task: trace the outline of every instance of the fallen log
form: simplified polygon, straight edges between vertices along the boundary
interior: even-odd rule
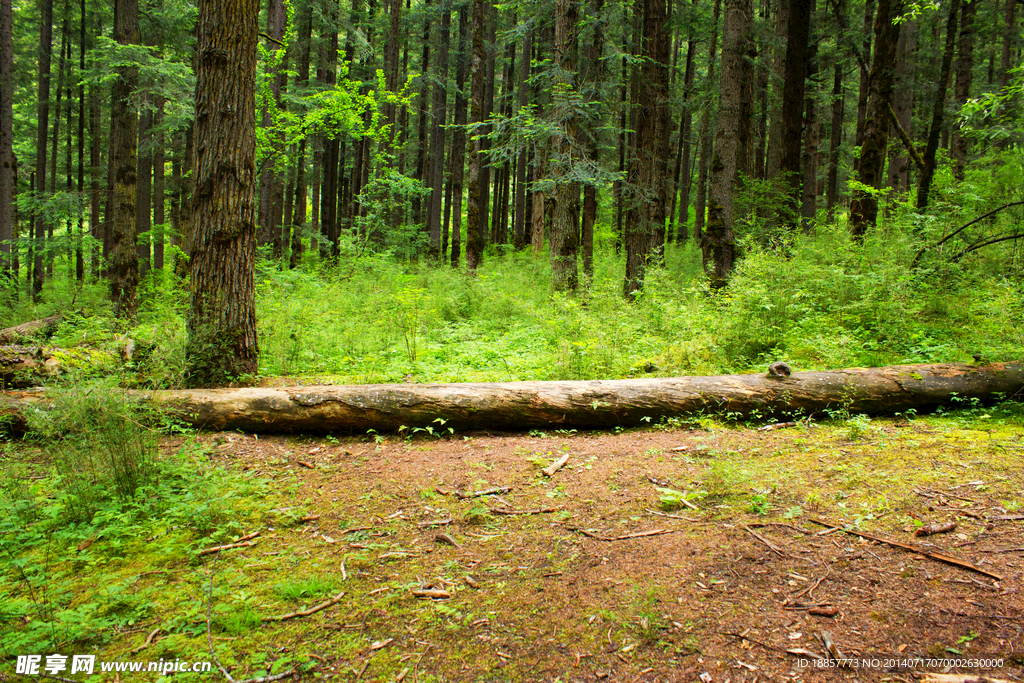
[[[407,384],[187,390],[132,392],[137,399],[193,427],[217,430],[240,430],[249,432],[308,433],[385,431],[442,425],[456,429],[603,428],[639,426],[667,417],[715,414],[739,417],[795,417],[842,409],[852,413],[883,414],[915,410],[921,412],[955,401],[990,400],[1024,396],[1024,362],[914,365],[794,373],[784,378],[750,375],[609,380],[418,385]],[[6,418],[16,429],[22,424],[21,411],[45,402],[45,392],[0,392],[0,421]]]
[[[66,349],[51,347],[11,345],[0,345],[0,389],[15,389],[39,386],[70,369],[86,372],[100,373],[109,371],[115,366],[116,360],[112,354],[106,351],[84,347]]]
[[[53,334],[62,318],[62,314],[55,314],[46,318],[30,321],[16,326],[0,329],[0,344],[10,344],[20,342],[40,336],[47,337]]]

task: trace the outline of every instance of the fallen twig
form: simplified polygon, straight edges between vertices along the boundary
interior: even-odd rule
[[[530,515],[556,512],[559,509],[555,507],[546,507],[529,510],[518,510],[503,508],[491,508],[488,510],[492,513],[500,515]]]
[[[934,560],[943,562],[966,569],[971,570],[990,577],[997,581],[1001,581],[1003,577],[980,568],[966,561],[942,553],[929,551],[918,546],[876,536],[857,531],[845,527],[841,530],[849,534],[877,542],[917,553]],[[811,518],[811,521],[822,526],[835,527],[831,523]]]
[[[345,594],[344,590],[335,596],[320,604],[306,610],[302,610],[279,616],[264,617],[263,622],[278,621],[282,621],[300,617],[308,616],[319,611],[338,603]]]
[[[796,422],[784,422],[780,423],[776,423],[760,427],[755,431],[767,431],[780,429],[792,427],[795,427],[799,424]]]
[[[541,471],[548,477],[551,477],[567,463],[569,457],[569,453],[565,453],[560,458]]]
[[[937,523],[923,526],[914,531],[914,537],[920,537],[951,532],[957,528],[956,522],[946,522],[944,523]]]
[[[755,538],[781,557],[786,557],[787,554],[755,532],[746,524],[742,524],[741,527]]]
[[[429,521],[420,522],[415,525],[419,528],[425,528],[437,526],[442,526],[446,525],[451,524],[453,520],[449,518],[450,519],[427,520]]]
[[[413,596],[421,598],[440,599],[447,599],[451,598],[451,594],[447,591],[442,589],[412,589],[411,592]]]
[[[633,533],[612,537],[601,536],[587,531],[580,528],[570,527],[566,527],[568,530],[576,532],[593,539],[607,542],[612,541],[616,541],[660,535],[674,533],[675,530],[661,529],[657,529]]]
[[[260,535],[260,531],[256,531],[240,538],[238,542],[213,547],[205,549],[197,553],[197,557],[219,552],[225,550],[241,547],[250,547],[256,545],[256,542],[250,540]]]
[[[489,489],[477,491],[469,493],[456,492],[456,495],[461,499],[466,499],[511,492],[511,487],[496,487]]]
[[[132,649],[129,653],[133,655],[137,653],[151,645],[155,636],[161,632],[162,628],[156,628],[150,633],[144,643],[137,647]]]
[[[687,517],[679,515],[675,515],[667,513],[661,512],[648,508],[645,510],[650,514],[663,517],[688,521],[698,521]]]

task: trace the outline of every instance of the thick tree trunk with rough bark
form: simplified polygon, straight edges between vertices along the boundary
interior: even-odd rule
[[[430,150],[429,161],[429,182],[431,193],[429,197],[428,225],[431,257],[436,260],[443,256],[441,235],[442,219],[442,209],[446,132],[444,126],[447,116],[447,102],[448,96],[447,83],[449,58],[448,49],[450,33],[451,7],[443,0],[441,10],[441,18],[436,41],[438,53],[435,62],[435,81],[431,114]]]
[[[217,386],[256,374],[258,351],[255,314],[254,267],[256,241],[255,94],[258,0],[200,0],[197,30],[196,119],[192,206],[193,231],[190,248],[191,270],[191,305],[187,316],[186,379],[190,386]]]
[[[118,75],[113,86],[111,121],[112,214],[108,222],[111,240],[108,273],[115,314],[120,318],[133,319],[137,311],[137,288],[139,280],[139,261],[136,245],[137,125],[137,114],[130,98],[137,86],[139,68],[126,65],[117,68]],[[138,43],[138,0],[116,0],[114,38],[120,45]]]
[[[783,418],[824,414],[828,410],[846,410],[852,413],[882,414],[915,410],[921,412],[956,401],[995,399],[1024,392],[1024,362],[1008,362],[983,365],[951,364],[914,365],[796,373],[784,378],[771,378],[761,374],[618,380],[419,385],[407,384],[132,392],[135,398],[197,428],[267,433],[378,432],[412,428],[456,429],[605,428],[643,426],[667,417],[721,414]],[[46,406],[45,392],[8,392],[0,394],[0,424],[5,417],[9,428],[24,429],[23,413]]]
[[[753,94],[752,89],[753,23],[751,0],[726,0],[722,50],[722,81],[708,206],[709,212],[703,243],[703,263],[714,287],[720,287],[726,283],[734,266],[735,256],[735,242],[733,226],[736,191],[741,188],[743,178],[749,171]]]
[[[481,184],[487,180],[482,178],[484,158],[479,134],[469,140],[467,227],[466,238],[466,261],[469,269],[474,272],[482,258],[485,241],[486,219],[486,201]],[[484,43],[485,0],[472,0],[472,42],[471,65],[470,124],[481,124],[484,119],[485,60]]]
[[[707,200],[707,189],[710,165],[714,147],[714,127],[715,111],[709,101],[702,112],[700,131],[700,154],[698,162],[696,195],[694,202],[695,209],[694,238],[702,248],[704,243]],[[709,64],[705,97],[710,100],[714,88],[716,55],[718,35],[718,26],[722,0],[715,0],[709,54]]]
[[[780,165],[780,179],[786,188],[782,221],[794,227],[800,214],[802,178],[801,169],[802,152],[804,136],[810,133],[812,124],[797,113],[805,109],[805,85],[808,74],[808,48],[813,0],[790,0],[789,5],[784,80],[781,112],[783,135]]]
[[[550,235],[550,261],[552,285],[556,291],[575,290],[578,285],[577,257],[579,245],[580,183],[572,178],[576,165],[581,163],[577,149],[578,125],[573,107],[573,97],[578,92],[577,55],[577,42],[578,4],[573,0],[557,0],[555,7],[554,71],[557,75],[552,92],[552,105],[549,111],[557,130],[551,141],[552,154],[547,168],[556,186],[553,193],[554,205]]]
[[[669,138],[671,127],[668,104],[670,47],[671,41],[668,25],[668,8],[666,0],[644,0],[642,10],[641,55],[643,59],[632,100],[632,119],[635,123],[635,141],[631,149],[626,184],[623,189],[626,211],[624,234],[626,253],[626,269],[623,288],[624,296],[631,300],[643,289],[647,264],[651,252],[652,238],[658,230],[664,230],[665,206],[670,151]]]

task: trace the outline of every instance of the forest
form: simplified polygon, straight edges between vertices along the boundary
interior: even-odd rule
[[[734,683],[837,680],[1008,681],[1024,677],[1024,191],[1024,63],[1019,0],[271,0],[0,0],[0,680],[123,681],[275,680]]]
[[[673,374],[703,374],[785,356],[810,367],[967,359],[974,352],[1010,358],[1020,343],[1020,21],[1014,0],[920,5],[900,2],[590,2],[521,3],[385,2],[210,3],[207,34],[196,5],[173,1],[4,3],[0,121],[0,257],[4,278],[0,323],[15,324],[60,312],[99,343],[127,334],[163,359],[156,386],[223,385],[241,378],[282,374],[362,375],[362,379],[447,378],[455,368],[423,369],[427,363],[511,328],[555,348],[559,372],[549,358],[519,370],[506,358],[495,379],[625,377],[648,365]],[[237,239],[220,233],[217,210],[238,215]],[[621,335],[571,331],[613,319],[624,328]],[[229,55],[230,68],[201,56],[211,49]],[[617,353],[616,335],[642,349]],[[685,343],[664,336],[681,322]],[[363,335],[341,319],[363,317]],[[522,354],[525,338],[498,355]],[[544,329],[547,315],[563,330]],[[218,36],[220,23],[239,30]]]

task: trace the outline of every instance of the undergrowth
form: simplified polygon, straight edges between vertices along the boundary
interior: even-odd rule
[[[264,481],[212,465],[208,452],[188,435],[179,435],[179,447],[158,449],[157,432],[175,431],[173,425],[131,403],[108,382],[53,391],[56,410],[34,412],[27,440],[0,444],[0,508],[10,512],[0,516],[0,659],[32,652],[87,653],[138,624],[172,610],[184,622],[163,624],[165,629],[191,629],[202,608],[202,601],[191,600],[182,614],[178,597],[140,578],[195,561],[195,550],[240,536],[265,515],[269,491]]]
[[[819,226],[817,235],[773,241],[770,249],[751,236],[729,286],[717,294],[708,290],[695,244],[669,245],[664,266],[649,268],[644,293],[632,304],[621,297],[622,259],[607,245],[597,253],[594,278],[573,295],[551,292],[547,259],[528,253],[489,253],[477,273],[382,255],[354,252],[334,265],[308,263],[297,270],[282,270],[265,260],[257,267],[260,374],[339,383],[543,380],[692,375],[760,371],[772,360],[785,360],[799,370],[925,362],[969,361],[974,352],[993,360],[1017,358],[1024,346],[1024,291],[1010,249],[956,262],[928,257],[911,269],[916,252],[948,226],[899,216],[860,245],[842,228]],[[130,338],[136,347],[123,382],[142,387],[180,387],[184,369],[186,286],[168,273],[151,273],[145,284],[138,321],[130,327],[111,318],[103,287],[88,285],[79,292],[60,279],[45,290],[41,305],[22,304],[0,319],[0,324],[19,322],[61,310],[68,316],[50,343],[64,347],[91,345],[120,351]]]

